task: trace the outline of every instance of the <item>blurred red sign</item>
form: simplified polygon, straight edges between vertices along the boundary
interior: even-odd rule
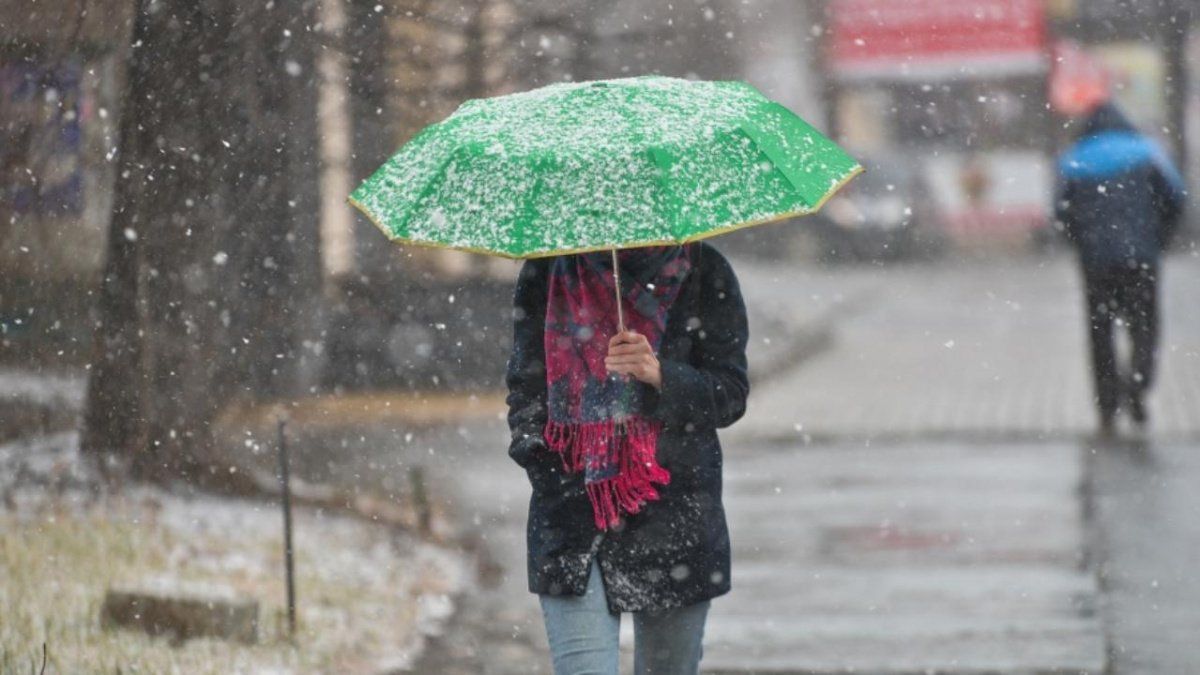
[[[829,68],[842,77],[921,78],[1038,72],[1045,69],[1046,25],[1044,0],[831,0],[829,6],[830,32],[827,51]]]

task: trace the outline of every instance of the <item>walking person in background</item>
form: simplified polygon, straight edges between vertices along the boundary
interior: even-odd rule
[[[626,331],[619,330],[611,251],[529,260],[520,271],[515,294],[514,342],[507,373],[511,457],[526,470],[533,487],[527,527],[529,589],[540,597],[556,675],[617,674],[620,613],[633,613],[636,674],[689,675],[698,672],[709,600],[730,590],[730,544],[721,497],[722,455],[716,432],[742,417],[747,397],[747,319],[738,283],[728,262],[712,247],[704,243],[623,250],[619,252],[620,285]]]
[[[1110,436],[1114,431],[1117,411],[1125,410],[1136,425],[1142,428],[1148,421],[1145,397],[1154,380],[1158,333],[1158,290],[1160,257],[1180,219],[1186,201],[1183,180],[1163,151],[1135,128],[1110,101],[1097,105],[1085,118],[1079,137],[1059,158],[1055,217],[1078,251],[1085,284],[1091,348],[1091,359],[1101,435]],[[1131,362],[1126,366],[1118,365],[1114,341],[1114,326],[1118,320],[1128,329],[1132,344]]]

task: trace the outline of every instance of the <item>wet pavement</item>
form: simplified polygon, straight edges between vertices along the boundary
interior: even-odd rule
[[[1088,564],[1081,449],[1073,445],[924,443],[892,445],[756,446],[727,449],[726,500],[734,546],[734,592],[714,602],[707,633],[705,671],[711,672],[834,673],[980,673],[1103,672],[1105,652],[1096,575]],[[525,591],[523,526],[528,489],[502,452],[486,457],[466,449],[458,440],[483,440],[496,430],[480,428],[440,440],[427,437],[456,479],[439,481],[434,491],[461,516],[468,535],[486,551],[481,568],[485,581],[461,599],[461,610],[444,636],[433,643],[415,673],[548,673],[545,639],[535,597]],[[627,653],[632,639],[627,620],[623,640]]]
[[[726,500],[735,550],[734,593],[714,604],[709,625],[705,667],[728,672],[1005,673],[1103,671],[1104,639],[1097,613],[1098,586],[1087,566],[1084,515],[1079,496],[1083,478],[1079,449],[1067,446],[915,442],[899,444],[832,444],[799,449],[787,446],[740,448],[726,457]]]
[[[1104,586],[1106,629],[1110,637],[1110,653],[1115,673],[1134,675],[1168,675],[1200,672],[1200,646],[1195,639],[1200,620],[1200,576],[1195,572],[1200,539],[1200,444],[1129,441],[1096,445],[1091,454],[1096,547],[1101,581]]]

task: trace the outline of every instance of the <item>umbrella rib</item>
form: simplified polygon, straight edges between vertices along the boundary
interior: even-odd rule
[[[539,172],[535,172],[535,176],[534,183],[526,193],[524,197],[524,201],[521,211],[522,215],[519,221],[529,222],[533,221],[535,213],[535,203],[544,186],[543,175]],[[526,239],[522,237],[520,254],[527,255],[532,247]]]
[[[403,231],[407,234],[412,234],[409,226],[417,211],[439,184],[443,183],[442,179],[448,166],[457,156],[461,146],[457,146],[447,153],[446,158],[441,162],[437,170],[432,173],[426,183],[417,194],[401,223],[396,228]],[[411,240],[415,238],[407,237]]]
[[[663,198],[669,201],[668,211],[666,221],[670,238],[677,241],[681,239],[678,230],[681,210],[679,202],[670,186],[669,179],[672,164],[668,153],[659,147],[650,147],[649,151],[652,160],[659,170],[657,180]]]
[[[766,158],[774,171],[783,178],[793,191],[798,194],[808,207],[812,206],[800,191],[801,187],[791,175],[789,171],[785,171],[783,158],[777,156],[775,149],[767,147],[768,144],[761,142],[759,134],[744,125],[738,125],[734,131],[734,133],[744,138],[753,145],[754,149],[762,156]]]

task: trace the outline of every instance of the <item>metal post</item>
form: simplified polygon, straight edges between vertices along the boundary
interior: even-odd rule
[[[280,485],[282,498],[281,503],[283,513],[285,562],[286,572],[287,607],[289,634],[289,638],[294,639],[296,628],[296,609],[294,575],[294,567],[289,468],[285,429],[286,419],[281,416],[278,420],[278,450]]]
[[[431,521],[432,517],[424,473],[422,466],[412,466],[409,473],[414,505],[417,513],[418,525],[418,530],[422,535],[429,536],[432,531]]]
[[[611,249],[614,280],[616,294],[616,298],[619,326],[619,332],[625,332],[625,324],[623,314],[622,295],[620,281],[619,265],[617,249]]]

